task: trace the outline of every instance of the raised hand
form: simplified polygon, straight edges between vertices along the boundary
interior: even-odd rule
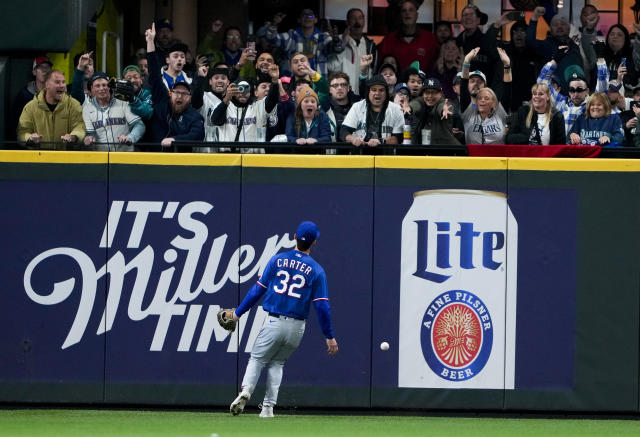
[[[498,46],[497,50],[501,60],[504,66],[510,66],[510,59],[505,50],[499,47]]]
[[[280,77],[279,71],[279,67],[277,64],[273,64],[269,66],[269,70],[268,73],[271,78],[273,83],[277,83]]]
[[[368,71],[373,61],[373,57],[372,53],[367,55],[362,55],[360,61],[361,73],[365,75]]]
[[[208,59],[206,56],[201,56],[196,59],[197,68],[197,72],[199,77],[206,77],[208,73],[209,70]]]
[[[531,19],[532,19],[535,21],[537,21],[539,17],[543,17],[546,11],[545,7],[539,6],[535,8]]]
[[[471,62],[477,55],[480,50],[480,47],[476,47],[468,52],[464,59],[464,63],[470,64]]]
[[[92,61],[91,56],[93,53],[93,51],[90,51],[81,55],[78,61],[77,70],[84,71],[86,70],[87,66],[91,64]]]
[[[151,29],[149,29],[145,30],[145,40],[148,42],[152,42],[155,40],[156,34],[155,26],[155,22],[153,23],[152,24]]]
[[[452,110],[453,106],[448,103],[448,99],[445,99],[442,114],[441,119],[448,119],[448,116],[452,115]]]

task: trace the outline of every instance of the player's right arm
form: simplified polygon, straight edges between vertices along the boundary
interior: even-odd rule
[[[331,317],[331,313],[328,296],[328,290],[326,276],[322,271],[314,281],[313,288],[313,302],[321,329],[326,338],[327,349],[328,355],[333,355],[338,352],[338,346],[332,326]]]

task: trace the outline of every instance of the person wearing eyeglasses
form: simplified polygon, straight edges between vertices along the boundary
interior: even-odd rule
[[[568,51],[568,46],[558,46],[555,51],[552,59],[544,65],[537,79],[537,83],[545,83],[549,86],[553,104],[563,115],[565,122],[565,132],[570,132],[577,118],[584,113],[588,96],[590,92],[587,81],[583,71],[579,66],[571,65],[566,69],[564,78],[568,85],[568,95],[564,95],[554,87],[552,85],[552,77],[555,73],[558,65],[566,55]],[[597,78],[596,91],[604,92],[607,88],[609,75],[608,69],[604,58],[600,56],[597,60]]]
[[[329,80],[329,90],[331,97],[329,110],[327,112],[332,128],[332,141],[336,141],[336,139],[339,135],[343,121],[353,104],[362,99],[352,91],[350,83],[349,76],[343,72],[330,73]]]
[[[204,137],[204,121],[200,113],[191,106],[191,85],[183,80],[174,83],[169,94],[162,78],[160,60],[155,50],[154,40],[156,36],[155,23],[153,23],[151,29],[145,30],[149,67],[149,81],[154,109],[152,117],[149,122],[147,140],[158,145],[140,147],[140,150],[153,151],[173,151],[171,147],[174,142],[189,141],[202,141]],[[180,146],[180,151],[188,152],[192,151],[192,146]]]
[[[279,34],[277,27],[286,15],[278,13],[257,32],[264,32],[267,40],[273,47],[283,50],[288,58],[299,51],[308,58],[311,69],[318,72],[325,77],[328,73],[328,58],[331,53],[339,53],[345,50],[336,28],[332,28],[330,33],[320,31],[316,26],[318,22],[318,17],[312,9],[304,8],[298,18],[299,27]]]

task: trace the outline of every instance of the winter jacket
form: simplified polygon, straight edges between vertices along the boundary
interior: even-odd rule
[[[286,130],[287,140],[290,142],[294,142],[299,138],[314,138],[321,143],[331,142],[331,128],[328,115],[321,111],[313,119],[309,130],[307,131],[306,123],[303,122],[300,128],[300,134],[297,133],[295,128],[296,122],[295,117],[295,113],[290,114],[287,120]]]
[[[150,151],[161,151],[162,149],[159,143],[165,138],[173,138],[177,141],[202,141],[204,138],[204,122],[202,117],[196,110],[189,106],[180,114],[175,114],[172,109],[169,95],[160,72],[161,68],[159,62],[157,52],[149,52],[147,57],[149,65],[149,80],[154,107],[153,114],[148,124],[147,137],[150,142],[158,143],[157,145],[144,148]],[[183,151],[190,151],[192,147],[185,147]]]
[[[528,145],[531,135],[533,127],[537,125],[537,113],[534,111],[530,126],[526,127],[526,121],[529,111],[529,106],[522,106],[516,113],[512,114],[509,125],[506,140],[506,144]],[[561,112],[554,108],[551,109],[551,119],[549,122],[549,128],[550,134],[549,145],[567,145],[566,138],[564,118]]]
[[[441,119],[445,103],[445,99],[443,96],[435,106],[430,107],[425,104],[420,106],[420,110],[413,113],[413,122],[411,128],[411,132],[412,144],[423,144],[422,134],[422,130],[426,129],[431,131],[431,136],[430,145],[460,145],[460,142],[452,135],[453,119],[452,114],[445,119]]]
[[[19,120],[18,129],[18,141],[28,141],[29,137],[32,133],[37,133],[43,137],[41,143],[56,142],[61,142],[61,137],[67,134],[76,135],[78,142],[83,141],[85,136],[85,127],[82,115],[82,109],[80,103],[65,93],[53,112],[49,108],[46,103],[45,96],[45,91],[44,89],[25,106]],[[65,149],[65,146],[44,144],[41,148]]]

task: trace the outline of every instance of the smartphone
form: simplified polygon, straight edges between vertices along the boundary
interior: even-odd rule
[[[247,38],[247,48],[251,49],[254,53],[256,50],[256,37],[253,35],[249,35]]]
[[[632,109],[633,107],[640,108],[640,101],[632,101],[631,104]]]
[[[626,67],[626,59],[624,56],[621,60],[621,66]]]
[[[525,18],[525,13],[520,11],[512,11],[507,14],[508,19],[512,21],[517,21],[526,19]]]

